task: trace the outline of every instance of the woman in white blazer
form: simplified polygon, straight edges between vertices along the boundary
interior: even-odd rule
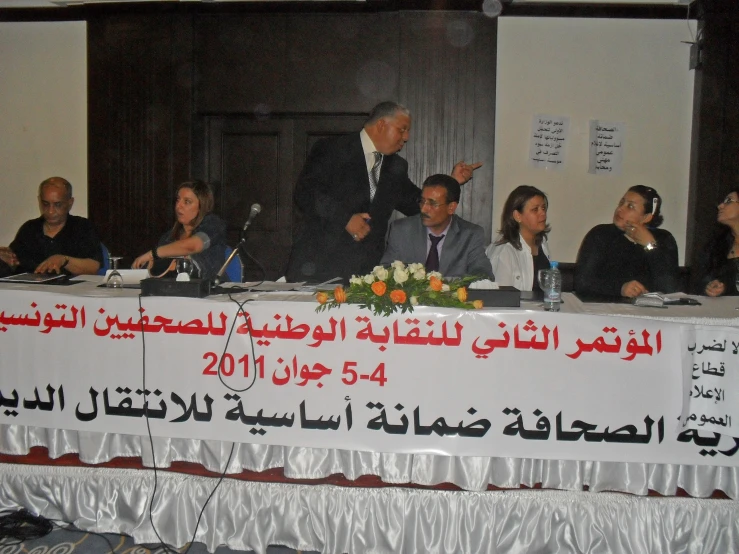
[[[548,205],[547,196],[540,190],[533,186],[521,185],[511,192],[504,205],[499,234],[496,239],[486,250],[486,255],[490,258],[496,282],[501,285],[512,286],[522,291],[529,291],[540,288],[535,276],[539,269],[549,268],[550,256],[546,236],[550,229],[546,221]]]

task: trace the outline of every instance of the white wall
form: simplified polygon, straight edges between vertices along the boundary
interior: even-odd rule
[[[0,188],[3,200],[0,204],[0,245],[9,245],[23,221],[38,216],[37,187],[44,178],[59,175],[72,182],[75,201],[72,213],[87,216],[87,93],[86,64],[86,24],[82,22],[13,22],[0,24],[0,128],[2,132],[0,143]]]
[[[638,20],[563,18],[504,18],[499,19],[493,225],[495,231],[499,230],[502,206],[511,190],[522,184],[534,185],[547,193],[550,201],[549,221],[552,227],[549,237],[554,259],[574,263],[582,237],[594,225],[611,221],[616,204],[629,186],[643,184],[656,188],[663,198],[664,228],[673,233],[678,244],[681,265],[684,258],[694,72],[689,70],[689,45],[680,42],[692,40],[685,20]],[[533,115],[540,114],[570,116],[570,131],[566,167],[563,171],[532,168],[528,162],[531,122]],[[588,174],[588,125],[591,118],[626,123],[623,169],[620,176],[599,176]]]

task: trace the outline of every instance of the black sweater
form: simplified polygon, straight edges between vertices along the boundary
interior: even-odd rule
[[[679,284],[678,251],[675,240],[669,232],[661,229],[650,229],[657,243],[655,250],[647,251],[644,247],[629,240],[619,228],[612,224],[602,224],[591,229],[583,240],[578,256],[575,275],[575,290],[579,293],[617,296],[621,295],[621,287],[627,282],[636,280],[646,287],[648,291],[668,293],[677,291]]]

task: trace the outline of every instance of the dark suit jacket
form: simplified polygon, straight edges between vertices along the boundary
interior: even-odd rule
[[[421,191],[409,180],[407,162],[396,154],[384,157],[376,193],[372,203],[369,196],[369,178],[359,133],[322,139],[315,144],[300,175],[294,194],[294,200],[301,213],[301,218],[293,236],[293,246],[286,274],[288,281],[322,281],[338,276],[347,280],[351,275],[368,273],[379,263],[383,253],[389,217],[395,209],[409,215],[419,213],[418,200]],[[353,214],[369,212],[371,231],[363,241],[356,242],[344,228]]]
[[[453,214],[453,216],[443,244],[439,262],[439,272],[444,276],[480,275],[492,278],[493,273],[490,261],[485,254],[484,229]],[[406,263],[425,263],[427,256],[427,237],[430,231],[423,225],[420,214],[412,217],[396,220],[391,225],[387,248],[381,260],[381,264],[389,264],[396,260]]]

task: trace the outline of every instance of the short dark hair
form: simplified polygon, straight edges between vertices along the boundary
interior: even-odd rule
[[[39,186],[38,193],[40,198],[42,191],[45,186],[63,186],[67,199],[72,198],[73,194],[72,187],[71,183],[65,179],[61,177],[50,177],[41,182]]]
[[[446,202],[449,203],[454,202],[458,203],[460,198],[461,188],[457,180],[450,176],[445,174],[436,174],[427,178],[423,183],[423,188],[436,186],[444,188],[446,192]]]
[[[648,225],[655,228],[658,227],[663,223],[664,219],[661,214],[662,200],[658,192],[654,188],[643,185],[636,185],[629,188],[628,191],[638,193],[644,200],[644,213],[654,215]]]
[[[389,101],[385,101],[376,105],[371,111],[365,124],[366,125],[370,125],[384,118],[394,118],[399,112],[409,117],[410,117],[410,111],[404,106],[395,102]]]
[[[500,244],[511,243],[516,249],[521,250],[522,247],[520,242],[519,225],[514,216],[513,211],[523,212],[526,204],[530,199],[538,196],[543,198],[548,208],[548,199],[545,193],[538,188],[528,185],[520,185],[510,193],[504,205],[501,220],[501,226],[499,232],[502,236],[495,244]],[[535,242],[539,245],[550,230],[550,226],[548,224],[544,231],[538,234]]]

